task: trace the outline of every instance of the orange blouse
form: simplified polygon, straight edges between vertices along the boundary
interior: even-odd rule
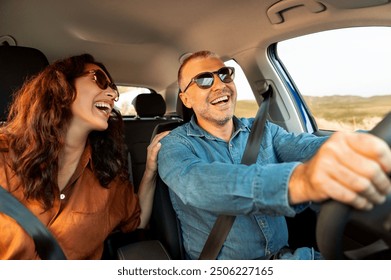
[[[135,230],[140,222],[140,208],[137,197],[130,182],[123,183],[118,178],[109,184],[109,188],[102,187],[93,172],[90,146],[86,147],[76,170],[68,183],[61,193],[57,190],[53,207],[45,212],[39,202],[35,200],[25,200],[22,188],[18,188],[18,180],[10,166],[10,161],[7,142],[4,138],[0,138],[0,185],[9,191],[34,213],[53,234],[62,248],[67,259],[100,259],[102,255],[104,239],[115,229],[119,229],[125,232]],[[0,213],[0,259],[39,259],[33,240],[12,218]]]

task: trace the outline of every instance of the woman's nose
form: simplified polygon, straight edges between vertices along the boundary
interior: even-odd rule
[[[115,90],[110,87],[109,86],[106,90],[105,94],[107,94],[105,95],[111,98],[115,101],[118,101],[119,95],[118,91]]]

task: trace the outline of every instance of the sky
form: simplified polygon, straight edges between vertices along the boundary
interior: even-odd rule
[[[335,95],[333,94],[366,96],[379,95],[391,95],[391,28],[383,27],[368,27],[366,28],[350,28],[350,33],[342,30],[336,30],[332,32],[324,32],[287,41],[278,44],[278,53],[285,66],[303,95]]]
[[[237,89],[238,94],[237,99],[240,100],[255,100],[255,98],[251,88],[243,71],[242,70],[234,60],[230,60],[230,61],[225,62],[226,65],[235,67],[235,77],[234,79],[235,85]]]

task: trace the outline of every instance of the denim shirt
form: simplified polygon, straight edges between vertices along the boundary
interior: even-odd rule
[[[257,163],[249,166],[240,163],[254,119],[234,118],[235,131],[228,143],[210,134],[198,126],[194,115],[191,121],[171,131],[169,135],[161,140],[162,145],[158,158],[158,170],[162,179],[169,187],[171,200],[180,222],[185,250],[189,259],[197,259],[218,215],[220,214],[237,215],[236,219],[219,254],[218,259],[256,259],[276,252],[283,247],[288,245],[288,232],[284,216],[293,216],[307,207],[309,203],[291,206],[288,199],[288,182],[292,172],[297,165],[309,159],[327,138],[306,133],[295,135],[270,122],[266,122],[265,128]],[[291,255],[285,257],[289,259],[314,259],[314,250],[309,248],[301,248]]]

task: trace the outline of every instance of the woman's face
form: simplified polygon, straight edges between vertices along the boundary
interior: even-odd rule
[[[117,97],[117,92],[109,86],[104,89],[98,86],[100,82],[95,80],[100,76],[101,80],[105,77],[110,84],[111,82],[102,69],[96,65],[92,64],[87,64],[85,67],[85,75],[82,76],[75,79],[76,97],[75,101],[72,103],[71,108],[73,114],[72,125],[82,131],[79,131],[88,133],[94,130],[101,131],[107,129],[109,117],[114,106],[114,101]],[[102,73],[95,74],[95,71],[102,71]],[[104,76],[101,75],[103,72]]]

